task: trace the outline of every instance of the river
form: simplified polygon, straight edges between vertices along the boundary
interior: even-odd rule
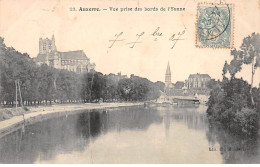
[[[97,110],[86,111],[82,113],[45,120],[31,125],[25,125],[25,127],[0,138],[0,163],[260,163],[260,143],[259,138],[249,139],[242,139],[232,135],[226,131],[209,124],[207,119],[206,112],[207,107],[202,105],[192,106],[176,106],[149,108],[144,108],[143,106],[127,107],[120,107],[115,109]]]

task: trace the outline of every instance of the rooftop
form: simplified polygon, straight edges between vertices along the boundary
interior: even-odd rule
[[[191,74],[190,73],[189,78],[212,78],[207,74],[202,74],[196,73],[198,74]]]
[[[74,60],[76,59],[87,60],[89,59],[86,55],[83,50],[76,50],[76,51],[60,52],[59,52],[61,55],[61,59],[64,60],[68,59],[69,60],[74,59]]]

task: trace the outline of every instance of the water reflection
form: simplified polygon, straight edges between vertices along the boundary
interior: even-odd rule
[[[239,163],[243,162],[250,163],[259,163],[259,142],[255,139],[250,141],[240,140],[231,136],[227,133],[218,129],[214,126],[209,125],[205,112],[207,107],[201,105],[199,106],[176,106],[151,108],[135,107],[124,107],[115,109],[87,111],[79,114],[71,115],[47,120],[31,125],[25,126],[25,133],[20,129],[0,139],[0,163]],[[239,146],[247,150],[229,152],[225,150],[219,151],[209,152],[209,147],[223,148],[230,147],[235,148]]]
[[[164,119],[168,119],[167,123],[168,122],[169,124],[169,117],[170,119],[174,119],[174,121],[180,122],[184,122],[187,126],[188,128],[198,130],[205,130],[208,128],[207,125],[208,124],[207,119],[205,112],[207,108],[203,105],[196,105],[191,107],[189,106],[178,106],[162,107],[158,107],[157,110],[159,110],[161,112],[161,116],[163,114]]]
[[[33,163],[36,159],[38,157],[43,160],[52,159],[55,155],[74,151],[83,151],[86,145],[88,145],[90,137],[93,140],[100,135],[101,132],[106,133],[109,131],[115,130],[119,131],[123,129],[134,129],[143,130],[147,128],[151,123],[162,122],[162,118],[153,110],[149,110],[139,111],[139,108],[118,108],[120,109],[112,110],[94,111],[82,113],[77,115],[72,115],[65,117],[51,119],[37,123],[33,125],[29,125],[25,127],[25,133],[22,133],[22,129],[8,135],[0,139],[0,163]]]
[[[253,163],[260,163],[260,142],[258,137],[248,138],[249,137],[237,136],[231,134],[225,129],[224,129],[219,125],[211,123],[210,125],[209,123],[209,131],[207,131],[206,135],[211,147],[214,148],[217,142],[218,144],[219,142],[219,147],[215,148],[221,153],[223,159],[223,163],[233,164],[238,163],[250,164]]]

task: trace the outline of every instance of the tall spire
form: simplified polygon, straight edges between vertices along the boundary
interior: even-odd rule
[[[171,83],[171,75],[170,64],[168,60],[168,63],[165,76],[165,87],[168,87]]]
[[[168,60],[167,70],[166,71],[166,75],[171,75],[170,64]]]

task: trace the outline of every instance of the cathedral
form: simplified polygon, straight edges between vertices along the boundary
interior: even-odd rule
[[[57,47],[56,49],[54,34],[51,39],[47,39],[49,38],[44,39],[40,38],[39,41],[39,53],[35,59],[34,57],[34,60],[38,65],[45,64],[58,69],[64,69],[70,71],[72,71],[78,73],[87,72],[91,71],[95,69],[95,65],[94,63],[90,63],[90,60],[86,55],[83,50],[79,50],[73,51],[63,52],[57,51]]]

